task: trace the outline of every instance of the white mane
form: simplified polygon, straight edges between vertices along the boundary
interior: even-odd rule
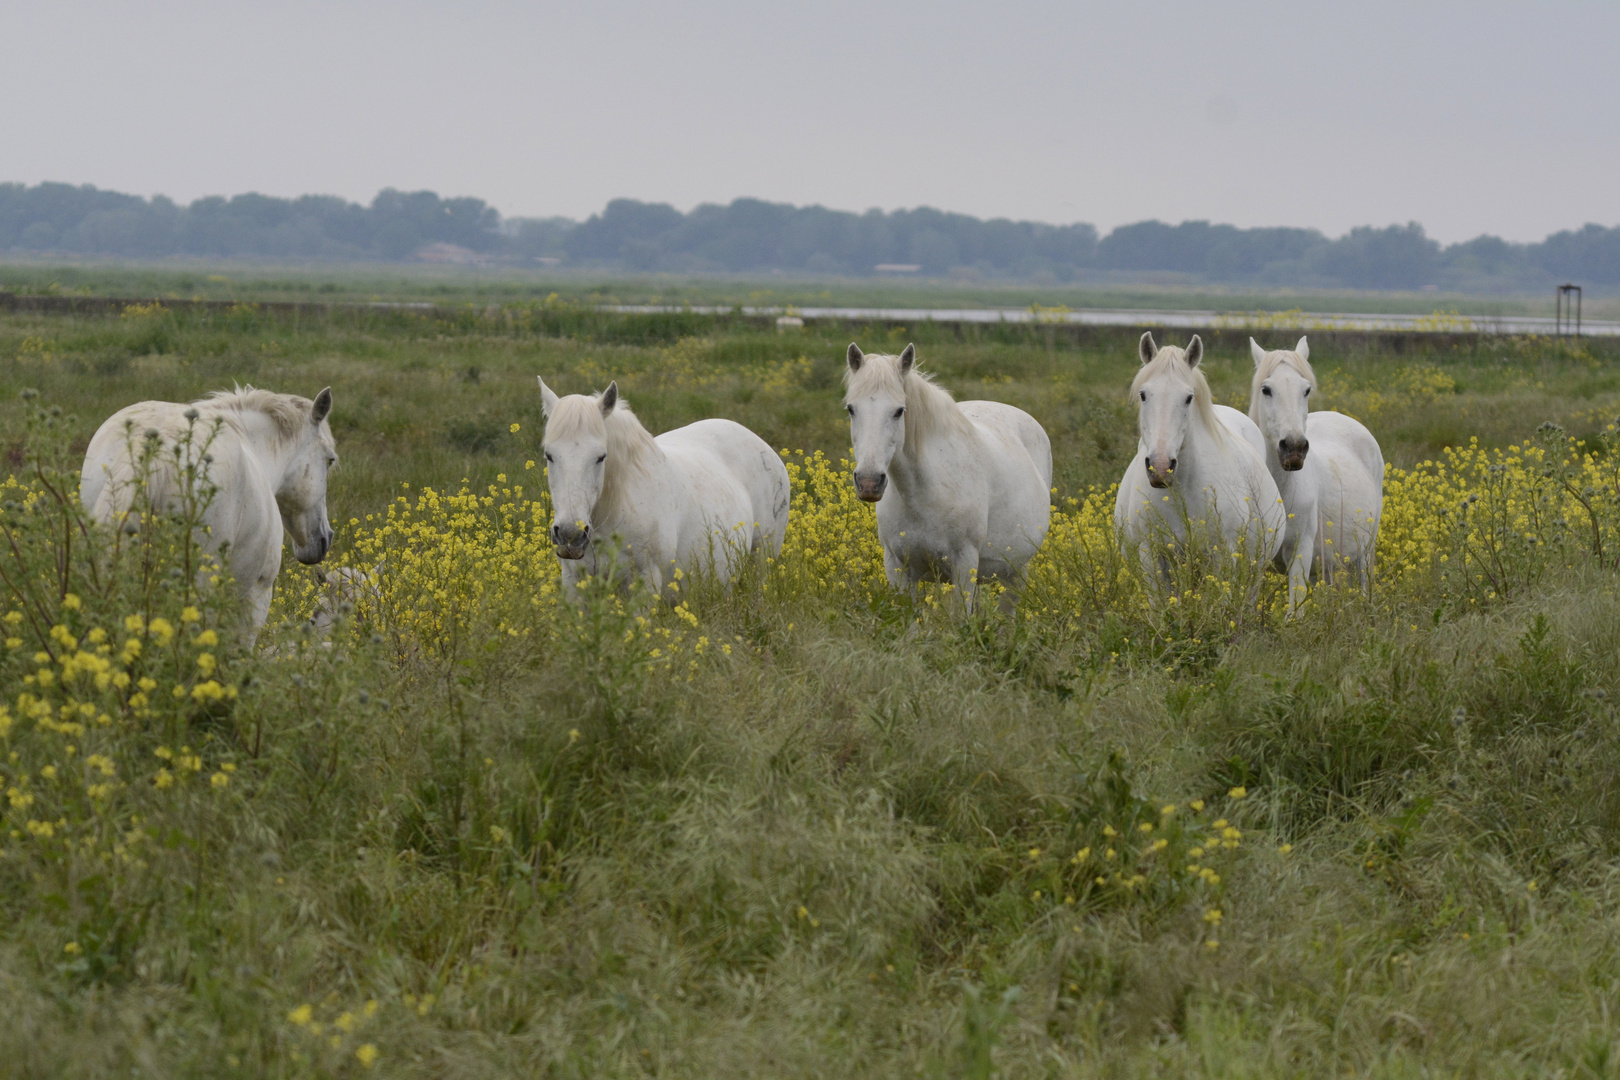
[[[1237,439],[1215,413],[1212,392],[1202,371],[1187,364],[1185,350],[1179,347],[1167,345],[1160,348],[1152,360],[1141,366],[1132,382],[1129,393],[1132,400],[1136,400],[1139,393],[1145,385],[1168,369],[1179,374],[1192,384],[1194,394],[1194,406],[1204,424],[1218,440],[1232,440]]]
[[[905,451],[914,457],[932,436],[946,432],[973,433],[972,423],[959,410],[951,394],[933,383],[931,374],[923,372],[915,366],[902,375],[898,355],[865,354],[859,369],[852,372],[846,367],[845,380],[848,391],[846,398],[884,389],[903,396],[906,404]]]
[[[623,397],[619,397],[611,414],[603,418],[600,406],[600,394],[592,395],[571,395],[559,399],[547,422],[546,437],[562,439],[579,434],[596,435],[603,438],[607,447],[607,460],[604,466],[603,488],[597,504],[597,512],[608,520],[619,510],[626,496],[626,481],[632,472],[649,475],[652,465],[662,454],[653,437],[640,422]]]
[[[302,426],[309,423],[313,412],[313,401],[298,395],[279,393],[247,385],[234,387],[231,391],[215,391],[192,404],[200,413],[236,416],[251,412],[257,412],[271,419],[278,435],[284,441],[295,439]],[[329,433],[324,433],[327,443],[332,442]]]

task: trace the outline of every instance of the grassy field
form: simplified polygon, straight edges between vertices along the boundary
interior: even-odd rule
[[[993,397],[1029,409],[1052,434],[1061,516],[1017,612],[963,615],[937,593],[897,598],[873,578],[870,509],[849,498],[838,364],[848,337],[755,333],[696,318],[595,318],[567,337],[538,333],[518,316],[435,321],[408,314],[281,323],[246,309],[224,315],[0,319],[0,427],[13,479],[0,497],[6,650],[1,660],[0,1059],[18,1076],[1437,1076],[1614,1076],[1620,1069],[1620,723],[1620,494],[1609,449],[1620,404],[1620,348],[1520,339],[1400,356],[1314,350],[1322,404],[1365,419],[1393,467],[1377,595],[1317,590],[1299,621],[1284,625],[1276,574],[1253,606],[1212,577],[1173,605],[1148,605],[1097,511],[1134,448],[1133,341],[1087,351],[1052,347],[1037,328],[1003,328],[973,343],[917,329],[920,361],[960,398]],[[189,399],[237,381],[306,394],[334,386],[333,562],[386,568],[383,586],[323,639],[306,628],[311,573],[288,560],[272,625],[249,652],[218,593],[193,594],[179,531],[124,545],[79,526],[50,464],[69,466],[103,416],[139,398]],[[577,611],[560,604],[544,529],[537,373],[561,393],[618,384],[652,431],[724,414],[791,452],[798,487],[788,551],[727,593],[694,579],[681,606],[639,614],[599,589]],[[1206,362],[1218,402],[1246,406],[1249,359],[1241,336],[1221,335]],[[868,352],[905,344],[875,331],[856,336]]]
[[[1394,292],[1199,285],[1173,274],[1105,275],[1065,284],[961,279],[816,278],[782,274],[761,276],[636,274],[495,267],[465,267],[400,264],[281,264],[262,262],[169,260],[140,262],[105,259],[25,258],[12,254],[0,266],[0,291],[223,300],[328,302],[406,301],[482,304],[544,300],[549,294],[588,303],[921,308],[1025,308],[1034,303],[1075,308],[1186,309],[1238,312],[1307,310],[1312,312],[1430,314],[1438,310],[1479,317],[1553,314],[1553,294],[1490,296],[1426,292]],[[1620,297],[1588,291],[1583,316],[1593,320],[1620,318]]]

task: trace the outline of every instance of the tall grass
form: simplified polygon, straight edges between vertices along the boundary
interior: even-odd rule
[[[1044,346],[937,344],[934,365],[957,393],[1026,403],[1053,433],[1061,479],[1058,523],[1016,611],[959,613],[939,593],[894,597],[874,568],[869,509],[848,498],[832,344],[741,332],[635,345],[471,325],[284,325],[244,312],[236,325],[164,315],[0,325],[4,388],[42,391],[2,407],[12,475],[0,506],[5,619],[0,857],[0,1058],[18,1075],[1315,1075],[1335,1072],[1610,1075],[1615,1058],[1616,768],[1620,606],[1609,421],[1620,393],[1591,357],[1547,342],[1516,346],[1513,365],[1479,355],[1323,360],[1324,392],[1360,412],[1392,449],[1390,565],[1373,596],[1318,588],[1298,621],[1284,625],[1275,592],[1188,587],[1155,606],[1108,540],[1104,492],[1134,445],[1121,393],[1131,360]],[[378,574],[322,631],[305,621],[319,587],[291,567],[258,648],[245,647],[228,593],[199,575],[184,520],[121,539],[85,524],[72,496],[74,452],[102,416],[138,397],[186,398],[235,376],[287,390],[334,383],[343,464],[332,480],[339,561]],[[727,589],[688,578],[679,607],[648,607],[607,579],[566,605],[534,523],[547,521],[537,456],[536,368],[579,390],[616,376],[655,431],[713,411],[739,416],[791,453],[797,502],[788,551]],[[1217,398],[1241,404],[1246,360],[1212,358]],[[1448,457],[1421,432],[1444,422],[1482,439]],[[493,443],[461,447],[449,420],[498,424]]]

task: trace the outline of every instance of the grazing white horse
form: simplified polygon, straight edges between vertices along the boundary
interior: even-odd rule
[[[558,396],[540,380],[545,418],[544,452],[554,514],[551,537],[561,564],[566,596],[577,596],[573,588],[582,577],[598,572],[601,543],[617,535],[634,572],[658,595],[675,600],[670,570],[686,572],[712,568],[721,581],[729,581],[747,553],[763,549],[771,557],[781,550],[789,516],[790,480],[781,458],[748,428],[726,419],[707,419],[652,437],[620,397],[615,381],[601,394]]]
[[[1164,570],[1155,547],[1170,539],[1185,544],[1189,525],[1210,529],[1209,540],[1232,552],[1241,552],[1262,564],[1274,558],[1285,529],[1284,507],[1262,456],[1260,430],[1237,410],[1215,405],[1207,382],[1198,366],[1204,355],[1201,339],[1194,335],[1186,351],[1173,346],[1158,348],[1149,332],[1139,339],[1140,366],[1130,390],[1138,405],[1140,437],[1137,452],[1122,478],[1115,508],[1115,527],[1127,551],[1137,548],[1147,577]]]
[[[876,517],[888,580],[896,588],[912,588],[923,579],[950,581],[971,601],[976,579],[994,577],[1010,584],[1043,543],[1049,525],[1052,460],[1049,438],[1036,419],[1016,407],[993,401],[958,402],[915,367],[915,348],[909,344],[899,356],[865,354],[852,342],[847,351],[845,408],[849,415],[856,462],[854,476],[858,497],[877,504]]]
[[[1249,339],[1255,366],[1249,412],[1263,434],[1267,466],[1278,487],[1289,517],[1287,535],[1277,557],[1289,576],[1289,609],[1291,614],[1305,593],[1313,567],[1329,582],[1340,565],[1357,573],[1363,589],[1370,591],[1382,501],[1383,458],[1378,443],[1364,424],[1333,411],[1309,412],[1309,397],[1316,385],[1306,337],[1301,337],[1294,350],[1265,351],[1253,338]]]
[[[140,526],[135,511],[137,483],[144,479],[151,506],[158,512],[177,513],[186,497],[178,471],[194,465],[215,491],[201,516],[203,549],[222,553],[239,591],[247,601],[254,629],[264,624],[281,564],[283,537],[290,537],[297,560],[308,565],[322,562],[334,539],[326,508],[327,475],[338,459],[328,420],[333,400],[329,386],[312,399],[249,387],[213,394],[189,405],[151,400],[126,407],[103,423],[90,442],[81,472],[80,499],[93,519],[133,531]]]

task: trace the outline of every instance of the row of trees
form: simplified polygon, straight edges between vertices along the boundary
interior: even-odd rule
[[[1100,238],[1094,226],[987,220],[929,209],[857,213],[744,199],[682,213],[671,206],[618,198],[586,220],[504,218],[480,199],[384,189],[367,207],[328,195],[284,199],[254,194],[199,199],[184,207],[162,196],[150,198],[47,182],[33,187],[0,183],[0,250],[88,253],[143,257],[178,255],[369,260],[417,259],[435,244],[490,259],[640,270],[762,272],[863,275],[880,266],[915,266],[923,276],[970,272],[992,278],[1069,280],[1096,272],[1181,274],[1196,281],[1407,289],[1431,286],[1480,290],[1538,289],[1563,278],[1594,285],[1620,285],[1620,229],[1595,225],[1554,234],[1538,244],[1512,244],[1490,235],[1443,248],[1417,225],[1357,228],[1337,239],[1306,228],[1240,228],[1197,221],[1171,225],[1152,220],[1120,227]]]

